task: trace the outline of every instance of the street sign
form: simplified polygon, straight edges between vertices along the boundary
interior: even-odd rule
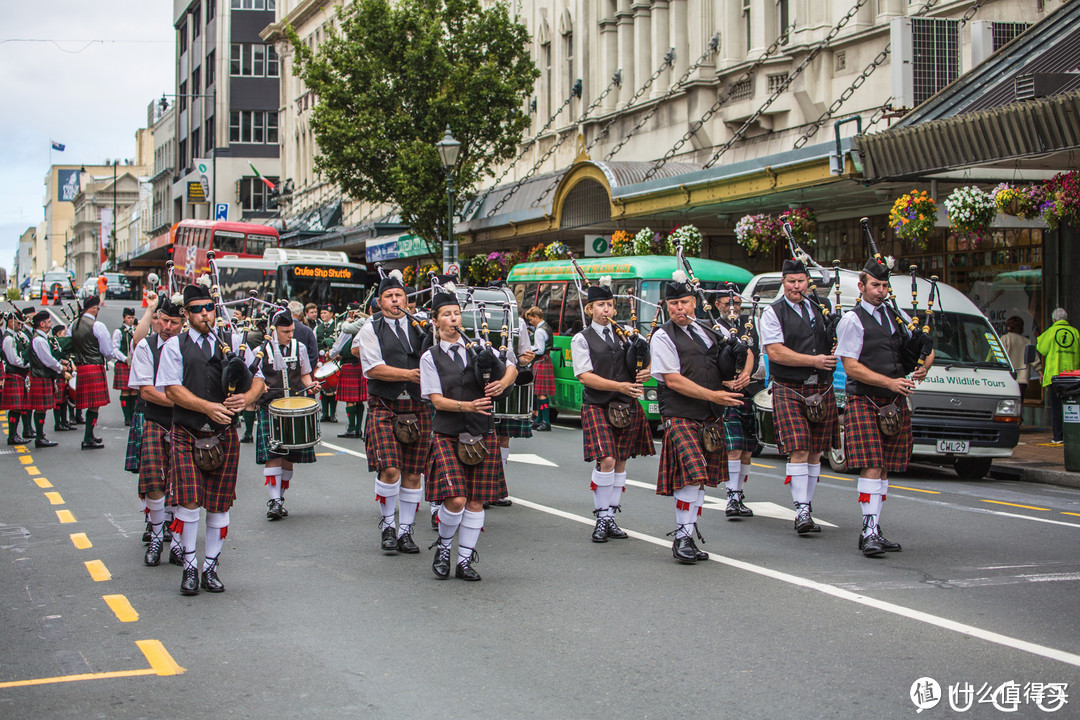
[[[597,235],[586,235],[584,245],[584,257],[601,257],[610,256],[611,253],[610,240],[609,236]]]
[[[460,265],[457,263],[449,263],[446,268],[445,274],[452,275],[460,277]]]
[[[215,220],[220,221],[228,221],[228,211],[229,207],[228,203],[217,203],[215,207]]]

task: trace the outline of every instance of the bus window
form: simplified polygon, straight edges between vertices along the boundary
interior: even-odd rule
[[[538,283],[534,282],[526,282],[524,283],[513,283],[512,288],[518,305],[523,312],[533,306],[536,301]]]
[[[563,303],[563,298],[566,284],[563,280],[559,282],[548,282],[540,283],[538,288],[537,305],[544,314],[544,319],[551,328],[553,333],[558,333]]]
[[[661,324],[666,321],[666,314],[654,305],[662,303],[662,292],[667,281],[655,280],[642,280],[639,294],[642,300],[653,304],[640,303],[639,322],[641,326],[640,330],[646,333],[656,314],[661,311],[659,322]]]
[[[632,279],[621,279],[613,282],[611,289],[616,296],[615,301],[615,312],[614,319],[620,324],[628,324],[631,314],[631,306],[629,298],[625,297],[617,297],[621,295],[627,295],[629,290],[634,290],[635,296],[638,294],[635,287],[636,282]],[[644,311],[639,307],[637,311],[640,316]]]
[[[565,308],[563,314],[562,326],[559,332],[559,334],[572,336],[583,329],[583,325],[581,305],[581,298],[575,287],[568,284],[566,294]]]
[[[235,254],[243,252],[244,238],[243,233],[229,231],[217,230],[214,235],[215,247],[221,253],[228,253]]]
[[[276,246],[274,240],[271,236],[251,234],[247,236],[245,253],[253,255],[263,255],[266,248]]]

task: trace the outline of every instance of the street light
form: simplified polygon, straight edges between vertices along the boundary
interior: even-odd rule
[[[447,272],[450,265],[458,262],[457,246],[453,230],[453,172],[460,153],[461,143],[452,137],[449,125],[447,125],[444,137],[436,146],[447,176],[448,216],[447,239],[443,246],[443,272]]]

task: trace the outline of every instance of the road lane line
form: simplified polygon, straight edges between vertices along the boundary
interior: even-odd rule
[[[69,675],[35,679],[0,682],[0,689],[6,688],[23,687],[92,680],[156,675],[161,676],[179,675],[187,671],[184,667],[179,666],[158,640],[141,640],[135,642],[152,667],[141,669]]]
[[[21,464],[25,465],[29,465],[33,463],[32,457],[28,454],[23,456],[19,457]]]
[[[69,536],[74,545],[77,549],[87,549],[93,546],[85,533],[74,533]]]
[[[34,480],[38,487],[43,489],[52,488],[53,486],[49,480],[43,477],[35,477]]]
[[[66,509],[64,510],[59,510],[55,511],[57,516],[60,523],[64,524],[77,522],[76,518],[71,511]]]
[[[27,471],[29,475],[33,476],[40,475],[39,469],[35,466],[30,465],[24,468]]]
[[[159,640],[141,640],[136,643],[157,675],[162,676],[178,675],[184,673],[185,669],[179,665],[165,649]]]
[[[764,517],[791,521],[795,520],[795,512],[770,501],[749,501],[745,503],[753,510]],[[726,499],[718,496],[706,495],[704,506],[721,511],[726,508]],[[626,485],[655,491],[655,485],[639,481],[627,479]],[[839,527],[816,516],[815,520],[820,524],[834,528]]]
[[[1051,511],[1047,508],[1038,507],[1027,505],[1006,502],[986,499],[980,499],[981,502],[1003,505],[1007,506],[1040,511]]]
[[[993,510],[984,510],[980,508],[971,508],[974,510],[984,512],[995,515],[1039,522],[1074,528],[1080,528],[1080,523],[1061,521],[1038,517]]]
[[[1064,511],[1061,511],[1061,514],[1080,517],[1080,513],[1076,513]]]
[[[124,595],[120,594],[104,595],[103,599],[121,622],[133,622],[138,620],[139,616]]]
[[[751,462],[751,465],[755,467],[765,468],[772,469],[778,469],[778,467],[770,465]]]
[[[819,477],[830,479],[852,482],[854,482],[857,478],[837,476],[833,475],[821,474]],[[890,488],[895,486],[890,485]]]
[[[101,559],[86,561],[84,563],[92,578],[96,582],[107,581],[111,579],[111,575]]]
[[[337,451],[346,453],[357,457],[365,459],[367,458],[366,454],[343,447],[322,441],[319,443],[323,446]]]
[[[60,493],[55,491],[53,492],[48,492],[44,493],[45,497],[49,500],[51,505],[61,505],[66,504],[62,497]]]
[[[727,557],[710,552],[710,560],[795,586],[817,591],[844,600],[986,641],[1078,667],[1080,667],[1080,655],[1004,635],[896,604],[872,598],[827,584]],[[525,507],[590,526],[595,524],[595,518],[581,516],[512,496],[513,501]],[[666,540],[623,528],[631,537],[665,548],[671,547],[671,543]]]
[[[889,490],[898,489],[937,495],[942,494],[940,491],[936,491],[917,488],[907,487],[908,486],[895,485],[890,482],[889,485]]]

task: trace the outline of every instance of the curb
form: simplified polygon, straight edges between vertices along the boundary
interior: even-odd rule
[[[1021,467],[1012,464],[994,463],[991,467],[990,476],[998,479],[1047,484],[1080,489],[1080,473],[1066,471]]]

